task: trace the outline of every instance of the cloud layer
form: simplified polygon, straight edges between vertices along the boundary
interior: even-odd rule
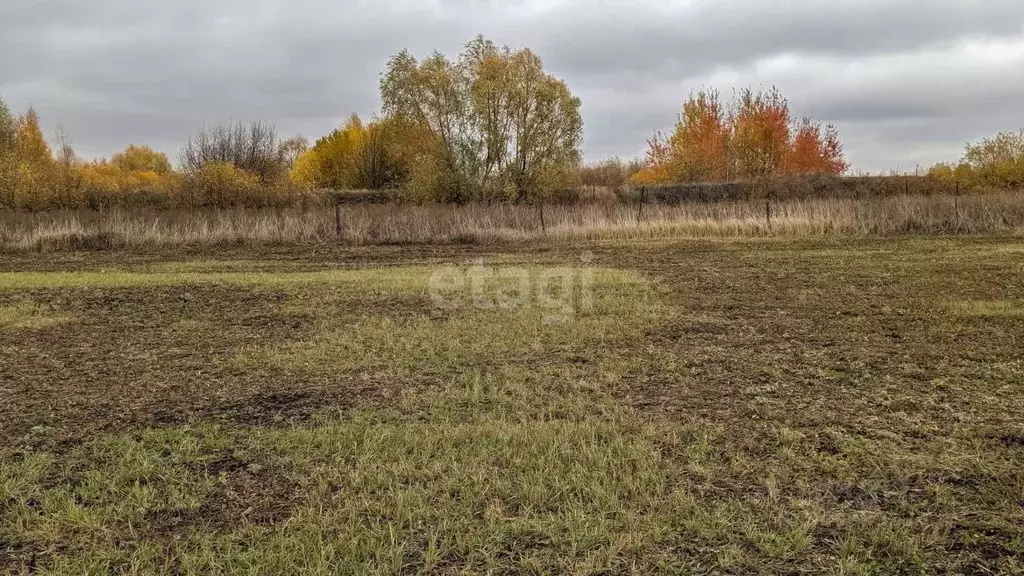
[[[500,43],[533,48],[584,102],[586,155],[592,159],[639,154],[653,130],[670,128],[681,101],[694,89],[776,85],[792,100],[794,113],[837,123],[856,171],[903,169],[958,157],[965,141],[1024,126],[1024,11],[1019,0],[860,0],[751,0],[672,2],[565,0],[504,2],[461,0],[341,0],[174,0],[9,0],[0,7],[0,96],[16,111],[35,104],[50,131],[61,124],[85,156],[108,155],[130,143],[149,144],[173,154],[187,134],[202,124],[230,119],[274,118],[281,132],[320,136],[353,111],[369,116],[379,108],[377,82],[388,57],[404,47],[422,56],[435,49],[454,55],[471,36],[481,32]]]

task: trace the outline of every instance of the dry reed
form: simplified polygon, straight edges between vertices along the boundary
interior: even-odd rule
[[[1024,233],[1024,194],[1008,192],[978,196],[906,196],[866,199],[815,199],[772,202],[770,220],[763,200],[669,205],[647,204],[640,213],[636,204],[587,203],[545,207],[546,230],[542,231],[538,208],[522,205],[349,205],[342,207],[340,235],[336,232],[334,208],[233,209],[186,212],[148,211],[74,211],[39,213],[0,213],[0,251],[40,251],[224,245],[304,245],[335,242],[351,244],[454,243],[484,243],[508,241],[677,237],[741,237],[835,235],[862,236]]]

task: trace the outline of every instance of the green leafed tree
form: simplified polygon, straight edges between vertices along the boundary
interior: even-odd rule
[[[434,171],[429,177],[413,173],[413,181],[431,183],[436,199],[461,201],[485,198],[509,198],[527,200],[544,195],[570,178],[579,162],[582,125],[579,99],[572,95],[565,83],[544,71],[542,61],[529,49],[513,50],[479,36],[467,44],[462,54],[454,62],[438,52],[419,63],[408,51],[402,51],[391,59],[381,82],[381,95],[386,116],[406,119],[424,128],[434,140],[428,148],[433,157],[417,163]]]

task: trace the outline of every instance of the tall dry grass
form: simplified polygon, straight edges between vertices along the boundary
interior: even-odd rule
[[[482,243],[536,240],[679,237],[733,237],[843,235],[855,236],[919,234],[924,235],[1008,233],[1024,233],[1024,193],[1004,193],[976,196],[906,196],[866,199],[813,199],[772,202],[769,220],[764,200],[668,205],[646,204],[641,211],[638,204],[584,203],[568,206],[546,205],[543,230],[538,207],[519,205],[349,205],[342,207],[340,235],[336,233],[334,208],[310,208],[205,210],[192,212],[136,211],[21,213],[0,213],[0,251],[45,251],[217,245],[304,245],[335,242],[358,244],[445,243]]]

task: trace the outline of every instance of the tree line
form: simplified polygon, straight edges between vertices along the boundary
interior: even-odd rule
[[[355,189],[385,190],[396,197],[418,202],[510,201],[531,203],[559,191],[584,187],[608,189],[689,182],[727,182],[799,174],[842,174],[849,168],[836,127],[806,118],[793,119],[788,100],[777,90],[741,90],[727,103],[715,89],[693,93],[685,102],[670,135],[654,134],[644,159],[625,161],[615,158],[588,165],[581,162],[583,124],[580,101],[563,81],[545,71],[541,58],[528,49],[501,47],[479,35],[453,60],[437,52],[420,61],[404,49],[389,60],[380,81],[381,115],[366,121],[353,114],[341,126],[311,144],[304,137],[280,138],[273,124],[261,121],[218,124],[197,130],[181,147],[175,166],[166,154],[135,144],[107,159],[84,161],[76,155],[67,136],[59,131],[51,145],[43,135],[35,109],[15,117],[0,99],[0,206],[29,210],[140,205],[171,207],[280,205],[322,199],[315,191]],[[1024,152],[1024,132],[1003,134],[970,147],[959,165],[939,164],[930,171],[936,177],[961,180],[967,185],[1020,186]]]

